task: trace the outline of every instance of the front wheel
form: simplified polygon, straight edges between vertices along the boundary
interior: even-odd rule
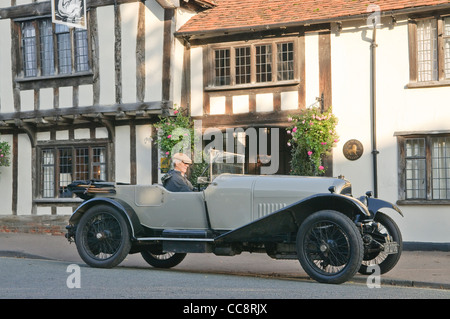
[[[396,223],[388,216],[380,212],[378,212],[375,217],[374,221],[379,223],[381,225],[371,233],[364,235],[368,235],[375,240],[371,243],[378,242],[382,244],[393,242],[397,243],[398,247],[397,253],[393,254],[387,254],[386,252],[374,249],[374,252],[366,253],[359,271],[362,274],[371,274],[369,266],[378,265],[380,270],[380,274],[387,273],[396,265],[400,258],[402,251],[402,246],[403,246],[401,233]],[[371,249],[371,246],[367,247]],[[378,248],[376,244],[376,248]]]
[[[130,235],[127,221],[119,211],[111,206],[103,205],[97,205],[89,209],[82,217],[77,227],[75,239],[78,252],[81,258],[91,267],[106,268],[111,268],[116,266],[123,261],[130,251],[131,246]]]
[[[358,270],[361,264],[363,257],[363,244],[361,235],[354,223],[346,216],[336,211],[324,210],[315,213],[309,216],[300,226],[297,235],[297,252],[298,258],[303,268],[310,277],[315,280],[322,283],[340,284],[352,278]]]

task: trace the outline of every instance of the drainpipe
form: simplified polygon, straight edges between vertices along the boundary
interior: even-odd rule
[[[371,120],[372,136],[372,145],[373,167],[373,177],[374,197],[377,198],[378,196],[378,180],[377,157],[379,153],[377,149],[377,140],[376,123],[377,125],[376,116],[376,50],[377,46],[376,39],[376,29],[377,31],[376,22],[376,18],[373,21],[373,35],[371,45],[371,100],[371,110],[372,116]]]

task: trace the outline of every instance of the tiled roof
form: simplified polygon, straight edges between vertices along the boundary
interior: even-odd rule
[[[307,23],[314,23],[314,21],[323,21],[342,18],[343,20],[350,17],[367,14],[368,5],[377,4],[382,12],[388,12],[398,10],[428,6],[446,6],[450,7],[450,0],[335,0],[331,1],[321,0],[215,0],[216,7],[203,11],[192,18],[178,31],[185,34],[221,30],[228,30],[276,25],[287,24],[289,25]]]

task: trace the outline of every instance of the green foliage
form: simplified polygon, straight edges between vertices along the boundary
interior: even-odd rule
[[[0,166],[10,166],[10,157],[9,159],[10,153],[10,144],[4,141],[0,141]]]
[[[292,123],[287,129],[288,134],[291,134],[291,138],[287,144],[292,147],[291,153],[292,157],[291,166],[291,175],[313,176],[323,175],[326,169],[322,164],[322,160],[324,156],[329,154],[338,141],[338,137],[336,132],[337,118],[332,113],[331,107],[328,111],[322,113],[318,107],[314,107],[306,110],[300,115],[291,116],[287,119]]]

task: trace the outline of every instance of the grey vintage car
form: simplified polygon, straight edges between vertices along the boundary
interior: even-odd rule
[[[274,259],[298,259],[302,267],[310,277],[317,281],[327,283],[342,283],[352,278],[356,273],[371,273],[370,265],[376,264],[382,274],[392,269],[399,259],[402,249],[401,233],[393,220],[379,209],[389,208],[402,214],[395,205],[372,197],[369,192],[358,199],[351,196],[351,184],[342,178],[283,176],[260,176],[224,173],[214,178],[205,189],[194,192],[170,192],[160,185],[126,185],[96,181],[79,181],[72,184],[69,188],[85,200],[71,216],[66,236],[70,242],[74,240],[81,258],[92,267],[110,268],[120,264],[129,253],[140,253],[147,262],[154,267],[169,268],[178,265],[188,253],[212,253],[218,255],[232,256],[245,251],[266,253]]]

